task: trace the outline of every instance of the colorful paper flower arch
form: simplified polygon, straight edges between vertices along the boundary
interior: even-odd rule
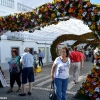
[[[78,45],[83,43],[87,43],[87,45],[83,48],[86,50],[88,46],[95,44],[100,41],[99,39],[94,39],[96,40],[88,41],[90,40],[85,40],[77,41],[72,45],[72,49],[73,48]]]
[[[94,45],[98,44],[99,41],[100,43],[100,40],[98,39],[93,40],[86,43],[88,44],[84,47],[85,51],[91,44],[91,46]]]
[[[35,9],[33,9],[33,11],[25,13],[21,13],[7,16],[3,17],[0,17],[0,33],[1,33],[6,30],[17,31],[24,31],[32,29],[34,30],[39,29],[42,27],[53,24],[57,24],[60,21],[64,20],[64,21],[68,20],[68,16],[69,18],[73,17],[78,19],[83,20],[84,23],[90,27],[90,28],[97,37],[98,38],[100,34],[100,5],[94,5],[89,2],[90,1],[76,0],[54,0],[54,2],[52,3],[48,3],[41,6]],[[60,43],[63,39],[64,37],[62,35],[60,42],[58,38],[58,43],[57,41],[56,45]],[[51,51],[53,57],[54,55],[57,56],[57,55],[53,53],[54,47],[51,46],[52,50]],[[70,36],[74,38],[69,38],[72,40],[74,39],[75,41],[74,35],[72,35]],[[53,61],[55,57],[52,58]],[[55,42],[54,40],[53,44]]]
[[[71,34],[69,35],[67,34],[59,36],[56,40],[54,40],[51,46],[51,50],[52,60],[56,60],[55,59],[57,56],[57,51],[56,53],[57,50],[56,49],[59,44],[65,41],[70,40],[75,40],[80,41],[78,43],[79,45],[81,40],[81,42],[84,41],[85,43],[86,39],[91,39],[95,38],[92,32],[91,32],[89,33],[88,33],[81,35],[80,36]]]
[[[23,30],[23,31],[32,29],[33,28],[37,29],[37,27],[42,27],[53,24],[57,24],[58,22],[62,20],[66,20],[66,16],[70,17],[74,17],[78,19],[83,20],[85,24],[87,24],[90,28],[90,29],[94,31],[96,30],[99,35],[100,33],[100,6],[94,5],[89,2],[90,1],[74,0],[54,0],[54,2],[52,3],[48,3],[41,6],[35,9],[33,9],[33,11],[25,13],[20,13],[3,17],[0,17],[0,32],[2,32],[4,30],[19,31]]]

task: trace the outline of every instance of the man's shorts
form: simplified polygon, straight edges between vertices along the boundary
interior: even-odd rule
[[[22,84],[26,84],[27,82],[27,78],[29,82],[34,82],[34,76],[33,67],[26,67],[28,68],[23,68],[22,73]]]

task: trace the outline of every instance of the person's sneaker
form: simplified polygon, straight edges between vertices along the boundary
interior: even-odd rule
[[[20,96],[26,96],[26,93],[22,93],[20,94],[18,95]]]
[[[31,95],[33,93],[29,92],[28,91],[28,95]]]

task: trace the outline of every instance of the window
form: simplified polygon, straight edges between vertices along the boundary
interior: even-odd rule
[[[14,8],[14,0],[0,0],[0,5],[6,6],[7,7]]]
[[[20,11],[29,11],[33,9],[31,8],[26,6],[19,3],[17,3],[17,10]]]

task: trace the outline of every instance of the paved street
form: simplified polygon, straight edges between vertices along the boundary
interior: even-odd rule
[[[16,93],[17,88],[17,84],[15,84],[14,91],[13,93],[7,94],[6,92],[9,88],[10,87],[4,88],[0,88],[0,97],[7,97],[7,100],[22,100],[20,99],[27,100],[49,100],[48,97],[50,89],[50,85],[51,81],[50,76],[50,72],[52,64],[48,64],[50,65],[46,65],[42,68],[42,72],[37,74],[35,77],[35,81],[34,83],[32,96],[20,97],[19,98],[18,93]],[[82,82],[85,81],[87,74],[90,73],[90,69],[91,70],[93,66],[93,62],[92,64],[89,60],[88,62],[85,62],[83,70],[82,69],[80,75],[79,79],[79,82],[81,83],[75,84],[73,82],[72,73],[72,69],[70,69],[70,77],[68,86],[67,97],[68,99],[66,100],[75,100],[73,97],[73,96],[75,93],[79,88]],[[9,74],[8,70],[3,71],[5,72],[6,79],[8,84],[9,84]],[[27,90],[28,88],[28,83],[27,85]]]

